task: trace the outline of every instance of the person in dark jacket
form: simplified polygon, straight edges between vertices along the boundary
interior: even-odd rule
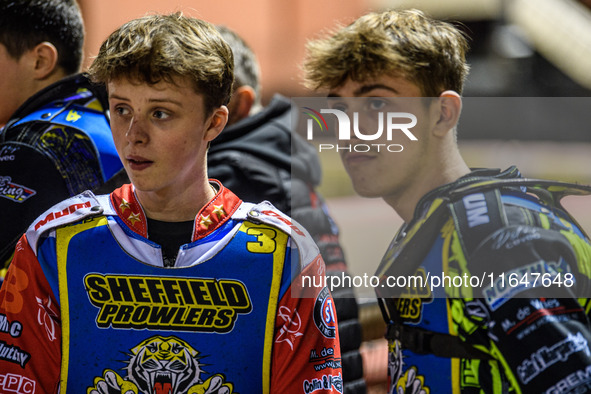
[[[340,276],[347,271],[344,254],[339,242],[337,227],[328,212],[322,196],[315,190],[321,180],[321,168],[316,150],[296,133],[291,126],[291,102],[281,95],[275,94],[267,106],[262,107],[258,63],[254,53],[241,37],[225,26],[218,26],[219,31],[233,50],[235,62],[235,81],[233,95],[228,107],[230,112],[228,124],[221,134],[212,142],[208,154],[208,166],[209,176],[219,180],[241,198],[247,201],[269,201],[279,209],[289,215],[308,230],[319,247],[327,268],[326,276],[335,275]],[[361,355],[359,349],[362,338],[361,326],[358,317],[358,306],[352,288],[331,288],[335,301],[339,327],[343,374],[344,392],[350,394],[366,392]]]
[[[101,88],[92,85],[86,76],[79,74],[82,58],[84,30],[81,12],[75,0],[16,0],[0,2],[0,126],[4,126],[0,131],[0,216],[2,223],[0,227],[0,284],[13,254],[16,243],[29,224],[44,211],[59,201],[88,189],[96,190],[123,168],[112,141],[107,110],[106,92]]]

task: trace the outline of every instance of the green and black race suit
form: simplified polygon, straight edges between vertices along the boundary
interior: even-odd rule
[[[591,260],[591,246],[588,238],[576,222],[560,205],[560,198],[568,194],[590,195],[591,188],[556,182],[521,178],[518,170],[512,167],[507,170],[476,170],[455,182],[441,187],[424,196],[417,206],[414,219],[402,227],[390,246],[377,272],[384,286],[377,288],[378,299],[388,325],[389,352],[388,363],[389,393],[582,393],[591,389],[591,328],[589,323]],[[405,278],[406,288],[393,288],[391,278]]]

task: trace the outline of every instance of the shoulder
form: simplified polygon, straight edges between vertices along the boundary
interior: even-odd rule
[[[84,74],[76,74],[64,78],[41,90],[28,99],[14,114],[8,126],[34,121],[49,122],[58,114],[71,103],[75,103],[81,106],[101,113],[106,116],[104,110],[108,109],[108,104],[106,90],[103,86],[92,84]]]
[[[319,254],[318,249],[311,236],[304,227],[288,216],[276,208],[267,201],[257,204],[247,203],[243,203],[240,208],[232,218],[245,220],[255,223],[261,223],[280,230],[289,236],[290,246],[298,250],[301,262],[303,267],[313,261]]]
[[[591,261],[591,245],[587,236],[571,215],[559,205],[529,193],[514,191],[502,194],[499,190],[485,193],[476,193],[463,197],[463,201],[454,205],[469,205],[462,209],[452,209],[458,239],[465,256],[469,259],[471,267],[508,273],[541,272],[588,272]],[[497,197],[490,197],[496,193]]]
[[[454,190],[449,207],[456,227],[461,237],[474,238],[469,242],[476,242],[495,232],[500,231],[504,228],[511,228],[517,226],[524,226],[562,233],[566,231],[583,239],[588,238],[571,214],[560,205],[560,199],[567,195],[586,195],[591,194],[591,188],[585,186],[552,181],[528,179],[521,179],[487,181],[484,187],[471,185],[458,193]]]
[[[105,214],[110,210],[110,204],[108,200],[108,195],[96,196],[91,191],[86,191],[75,196],[69,198],[53,206],[40,215],[29,227],[26,232],[26,236],[29,244],[34,251],[36,251],[39,241],[45,233],[62,226],[72,224],[80,221],[86,218]]]

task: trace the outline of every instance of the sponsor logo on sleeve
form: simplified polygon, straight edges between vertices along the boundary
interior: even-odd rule
[[[303,385],[304,393],[307,394],[312,393],[318,391],[331,390],[335,390],[340,393],[344,392],[343,391],[342,375],[340,373],[336,376],[330,374],[321,376],[320,378],[314,378],[311,380],[304,380]]]
[[[0,360],[4,360],[12,363],[19,364],[23,369],[29,360],[30,360],[31,356],[30,354],[22,350],[18,347],[14,346],[0,340]]]
[[[32,380],[20,375],[10,373],[4,374],[0,374],[0,387],[3,393],[27,394],[35,393],[36,382]]]
[[[549,323],[558,323],[577,319],[577,314],[581,312],[581,308],[574,308],[568,309],[555,298],[541,298],[539,299],[531,299],[527,305],[523,305],[511,314],[508,314],[506,318],[501,322],[501,326],[507,335],[514,335],[519,340],[521,340],[545,325]]]
[[[37,320],[38,324],[45,329],[48,339],[52,342],[58,338],[56,333],[57,329],[55,321],[59,321],[59,314],[56,308],[52,304],[50,298],[43,299],[35,297],[38,305]]]
[[[544,282],[552,283],[566,273],[570,273],[570,269],[562,257],[558,262],[540,260],[536,262],[508,271],[494,280],[491,285],[484,288],[483,292],[486,303],[490,306],[491,310],[495,311],[513,297],[522,292],[538,287],[548,287]],[[519,281],[516,283],[511,283],[506,279],[511,277],[522,278],[531,278],[527,281]],[[542,277],[547,278],[542,281]]]
[[[334,307],[334,302],[327,287],[324,287],[319,293],[315,302],[313,314],[314,323],[323,336],[327,338],[336,338],[336,321]]]
[[[63,211],[51,212],[45,216],[47,217],[40,220],[35,224],[34,229],[37,230],[41,227],[52,221],[69,215],[73,213],[79,209],[86,208],[90,208],[92,204],[88,201],[85,202],[74,204],[67,207],[62,210]]]
[[[576,393],[582,393],[591,391],[591,366],[588,366],[584,369],[580,369],[571,373],[545,391],[545,394]]]
[[[0,333],[5,333],[10,335],[11,337],[16,338],[20,336],[23,328],[22,324],[18,321],[14,321],[10,322],[5,314],[0,314]]]
[[[16,157],[15,153],[19,151],[19,147],[15,146],[3,146],[1,147],[0,148],[0,162],[4,162],[13,161],[17,158]]]
[[[300,337],[304,335],[301,331],[302,323],[301,318],[296,308],[292,313],[288,307],[284,306],[280,306],[278,309],[277,317],[281,319],[284,323],[278,333],[276,338],[275,343],[279,343],[283,342],[287,343],[292,351],[293,351],[294,342]]]
[[[12,182],[12,178],[9,176],[0,176],[0,197],[6,198],[15,202],[21,203],[28,199],[36,194],[36,191],[32,189],[22,185]]]
[[[342,368],[341,359],[334,357],[334,348],[330,347],[323,347],[322,350],[318,351],[316,349],[312,349],[310,353],[309,362],[314,364],[315,371],[321,371],[327,368],[336,369]]]
[[[303,237],[306,235],[294,224],[289,220],[278,213],[274,211],[268,210],[264,210],[266,211],[262,211],[262,213],[267,215],[273,217],[289,226],[294,232]]]
[[[526,384],[551,366],[559,362],[565,362],[573,354],[579,352],[583,352],[589,357],[591,354],[587,341],[580,332],[575,335],[570,334],[564,339],[551,346],[542,346],[540,349],[533,353],[517,367],[517,373],[521,381]]]

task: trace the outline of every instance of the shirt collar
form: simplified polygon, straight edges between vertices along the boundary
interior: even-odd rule
[[[198,213],[195,218],[192,238],[192,242],[205,237],[217,229],[230,219],[233,214],[242,202],[237,196],[215,179],[210,179],[209,182],[218,191],[215,195]],[[112,205],[120,219],[132,230],[143,237],[147,239],[147,220],[143,209],[137,198],[134,188],[132,184],[126,184],[112,192],[110,197]]]

